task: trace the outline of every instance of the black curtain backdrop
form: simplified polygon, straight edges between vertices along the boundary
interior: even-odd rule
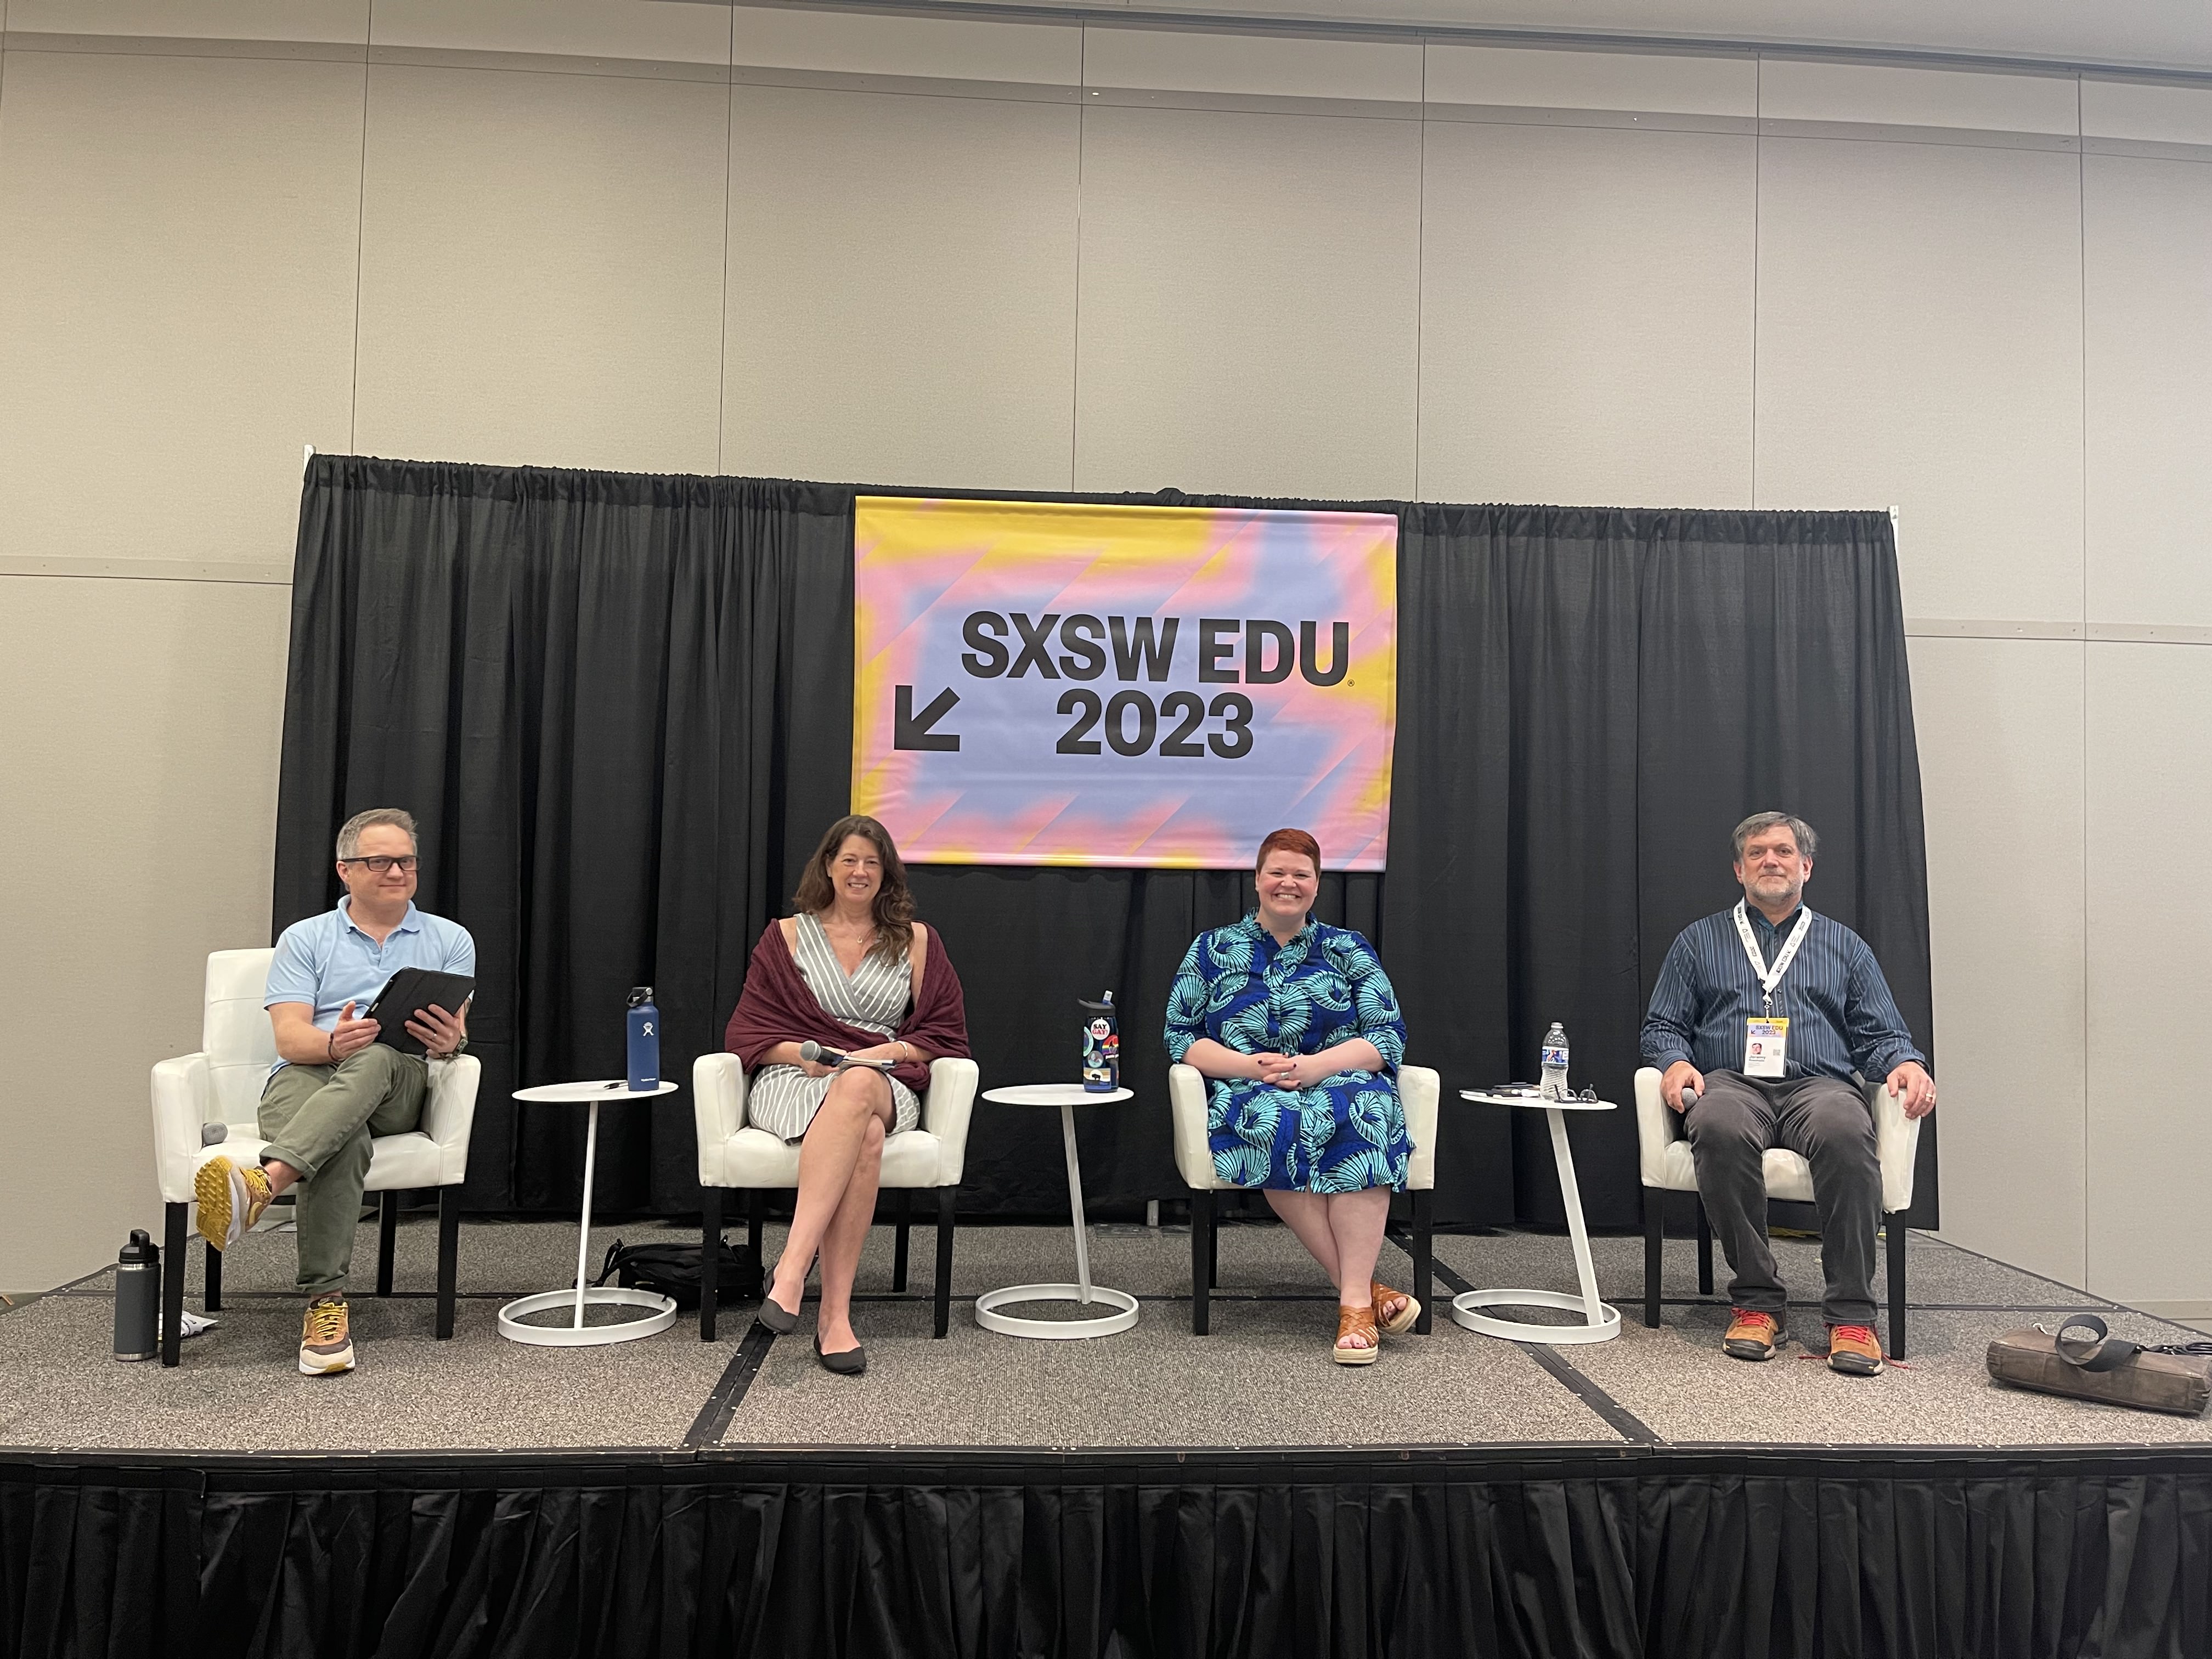
[[[421,905],[470,927],[480,957],[471,1035],[484,1066],[465,1200],[478,1210],[570,1210],[580,1197],[582,1114],[513,1103],[516,1086],[620,1073],[626,988],[653,983],[664,1014],[663,1071],[687,1092],[603,1114],[597,1202],[602,1210],[683,1212],[698,1205],[688,1076],[694,1056],[719,1048],[753,940],[787,900],[821,831],[849,805],[853,500],[854,487],[315,457],[307,470],[297,556],[273,887],[276,928],[336,902],[331,838],[354,811],[403,805],[423,826]],[[1625,1109],[1571,1122],[1580,1188],[1593,1226],[1631,1226],[1640,1214],[1631,1082],[1643,1006],[1678,928],[1734,901],[1727,835],[1748,811],[1795,811],[1822,836],[1809,901],[1869,940],[1920,1044],[1932,1053],[1923,816],[1892,526],[1887,515],[1252,501],[1163,495],[1031,498],[1384,510],[1400,520],[1398,723],[1388,874],[1328,877],[1317,912],[1373,939],[1401,995],[1415,1060],[1444,1075],[1436,1213],[1444,1223],[1559,1223],[1564,1215],[1541,1118],[1457,1102],[1456,1089],[1530,1075],[1544,1026],[1564,1022],[1583,1083]],[[1098,1212],[1177,1197],[1158,1035],[1170,976],[1193,935],[1248,908],[1245,872],[912,867],[918,903],[960,969],[984,1086],[1066,1076],[1076,1000],[1115,988],[1133,1103],[1081,1115],[1086,1194]],[[1054,1214],[1066,1203],[1056,1122],[980,1103],[960,1203],[968,1213]],[[1914,1224],[1935,1225],[1934,1135],[1923,1133]]]
[[[331,1655],[335,1659],[578,1659],[596,1654],[955,1659],[1121,1653],[1136,1659],[1264,1655],[1289,1659],[2191,1659],[2212,1650],[2212,1474],[2201,1449],[2002,1451],[1855,1447],[1747,1453],[1523,1449],[1509,1457],[1438,1452],[1134,1453],[1121,1458],[916,1453],[896,1468],[863,1457],[454,1458],[141,1463],[0,1459],[0,1650],[25,1658]]]

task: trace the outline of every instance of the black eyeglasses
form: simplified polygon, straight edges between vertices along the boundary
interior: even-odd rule
[[[378,855],[371,856],[338,859],[337,863],[362,865],[374,873],[380,875],[389,872],[395,866],[404,872],[411,872],[416,869],[419,859],[415,855],[391,856]]]

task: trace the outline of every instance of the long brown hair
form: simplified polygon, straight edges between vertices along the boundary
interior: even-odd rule
[[[799,909],[818,915],[833,906],[835,891],[829,868],[847,839],[856,835],[870,842],[878,853],[882,866],[880,885],[871,907],[878,936],[868,954],[895,962],[911,950],[915,908],[900,857],[888,831],[878,820],[866,815],[850,815],[830,825],[806,867],[793,902]]]

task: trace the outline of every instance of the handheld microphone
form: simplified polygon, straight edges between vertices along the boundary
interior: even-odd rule
[[[813,1040],[806,1040],[799,1045],[799,1054],[803,1060],[835,1066],[845,1063],[849,1057],[843,1053],[823,1047]]]

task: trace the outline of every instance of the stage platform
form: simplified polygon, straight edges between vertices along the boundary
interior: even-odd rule
[[[918,1230],[914,1293],[891,1294],[889,1229],[872,1237],[854,1316],[871,1358],[865,1379],[830,1376],[811,1356],[812,1313],[779,1340],[726,1308],[721,1343],[700,1344],[694,1323],[606,1348],[525,1347],[496,1334],[495,1310],[573,1273],[574,1231],[556,1223],[466,1225],[455,1339],[432,1340],[433,1226],[402,1225],[395,1297],[352,1301],[360,1370],[337,1379],[299,1376],[289,1237],[260,1233],[231,1252],[219,1326],[185,1343],[179,1369],[110,1360],[107,1273],[0,1316],[0,1648],[16,1652],[320,1652],[317,1620],[343,1617],[349,1653],[807,1653],[2212,1654],[2212,1419],[2156,1416],[1999,1389],[1982,1369],[1994,1333],[2086,1309],[2144,1342],[2201,1335],[1928,1238],[1910,1241],[1910,1358],[1878,1379],[1839,1377],[1795,1342],[1762,1366],[1720,1354],[1725,1304],[1696,1294],[1694,1245],[1671,1242],[1663,1328],[1643,1327],[1641,1238],[1595,1240],[1601,1292],[1625,1314],[1616,1341],[1557,1348],[1501,1342],[1451,1324],[1442,1304],[1468,1286],[1574,1287],[1565,1240],[1534,1234],[1438,1235],[1436,1330],[1390,1340],[1373,1368],[1331,1364],[1334,1296],[1283,1229],[1225,1225],[1211,1336],[1190,1334],[1187,1231],[1094,1227],[1093,1276],[1142,1299],[1133,1329],[1084,1341],[1018,1340],[980,1330],[969,1305],[984,1290],[1066,1273],[1065,1228],[963,1227],[950,1337],[930,1340],[925,1236]],[[1796,1329],[1820,1345],[1817,1246],[1780,1240]],[[593,1259],[612,1241],[696,1235],[653,1221],[599,1230]]]

